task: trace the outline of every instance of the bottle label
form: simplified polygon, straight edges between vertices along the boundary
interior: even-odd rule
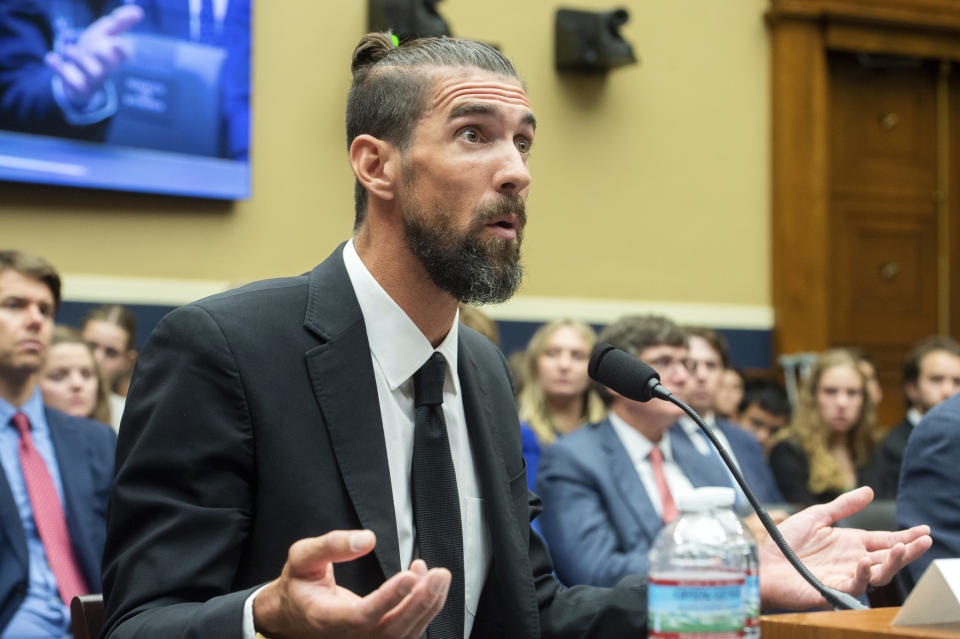
[[[749,628],[759,628],[760,624],[759,620],[760,608],[760,598],[759,578],[757,572],[752,570],[747,572],[745,584],[745,602],[746,626]]]
[[[744,591],[745,581],[743,577],[716,579],[667,579],[651,578],[648,585],[648,637],[656,639],[734,639],[744,636],[745,619],[744,608]]]

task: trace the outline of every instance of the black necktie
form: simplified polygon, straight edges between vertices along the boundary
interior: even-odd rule
[[[424,560],[429,568],[444,567],[451,571],[452,579],[444,607],[427,627],[428,639],[462,639],[464,632],[464,577],[462,531],[457,481],[442,411],[443,385],[447,366],[442,354],[435,352],[414,376],[415,416],[415,430],[412,469],[414,514],[420,558]]]

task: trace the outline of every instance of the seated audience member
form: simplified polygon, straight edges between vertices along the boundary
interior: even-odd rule
[[[580,428],[543,449],[536,488],[543,501],[543,511],[539,520],[559,577],[566,584],[612,585],[628,574],[647,574],[649,548],[662,526],[677,516],[676,496],[699,486],[729,486],[729,475],[719,461],[707,461],[681,429],[670,428],[682,414],[681,409],[665,401],[636,402],[611,391],[610,412],[605,420]],[[643,360],[660,374],[662,384],[673,393],[684,396],[690,376],[686,333],[671,320],[657,316],[624,317],[603,329],[599,339]]]
[[[715,401],[714,410],[719,417],[734,421],[737,417],[737,410],[744,393],[746,382],[741,371],[735,368],[725,367],[720,376]]]
[[[129,310],[125,306],[109,305],[93,309],[84,319],[81,330],[82,337],[90,346],[98,363],[102,382],[108,390],[112,423],[115,429],[119,428],[126,399],[113,391],[113,385],[118,378],[131,371],[136,360],[137,352],[134,348],[136,341],[136,322]]]
[[[909,438],[904,454],[900,485],[896,501],[898,525],[903,528],[919,522],[930,526],[934,546],[913,565],[907,567],[913,584],[919,579],[931,561],[946,558],[960,558],[960,492],[957,488],[957,467],[960,462],[960,395],[954,395],[927,412]]]
[[[791,425],[778,434],[770,452],[770,464],[786,502],[805,505],[826,502],[859,485],[858,472],[872,452],[875,420],[875,410],[866,391],[866,381],[855,358],[848,350],[834,349],[823,353],[818,357],[801,389],[798,405]]]
[[[905,449],[911,433],[921,417],[937,405],[960,391],[960,343],[949,337],[933,336],[917,344],[908,352],[903,365],[904,393],[910,405],[903,420],[894,426],[879,444],[870,461],[867,480],[879,499],[896,499]]]
[[[584,424],[602,419],[606,412],[602,399],[592,385],[587,372],[589,359],[596,342],[596,336],[592,328],[581,322],[562,318],[543,325],[534,333],[526,349],[523,365],[524,385],[518,400],[523,442],[523,452],[527,467],[528,484],[532,491],[535,484],[541,448]]]
[[[66,637],[70,635],[69,603],[74,595],[100,591],[100,567],[105,538],[107,498],[113,471],[116,437],[109,427],[91,420],[73,417],[44,405],[36,380],[50,345],[54,316],[60,302],[60,279],[53,267],[43,259],[17,251],[0,250],[0,636],[5,638]]]
[[[720,442],[727,450],[757,498],[762,502],[771,503],[784,501],[766,461],[763,449],[752,436],[724,418],[716,417],[715,406],[718,386],[721,374],[730,365],[726,340],[713,329],[698,327],[687,327],[689,358],[693,368],[687,388],[685,401],[711,426]],[[702,455],[723,465],[712,443],[691,418],[684,416],[679,419],[678,427],[683,429]],[[731,475],[728,481],[738,494],[738,503],[748,504],[740,488]]]
[[[753,380],[746,385],[745,393],[738,408],[738,425],[753,436],[768,454],[777,433],[789,424],[791,416],[791,406],[786,392],[782,385],[771,380]]]
[[[96,361],[90,348],[75,329],[59,325],[54,327],[53,335],[44,365],[38,380],[45,405],[76,417],[92,418],[102,423],[110,424],[109,404],[105,387],[101,382]]]

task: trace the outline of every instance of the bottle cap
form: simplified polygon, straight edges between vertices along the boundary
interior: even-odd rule
[[[729,487],[701,487],[678,495],[677,504],[679,509],[684,512],[695,512],[707,510],[714,508],[727,508],[732,507],[735,501],[735,491]]]

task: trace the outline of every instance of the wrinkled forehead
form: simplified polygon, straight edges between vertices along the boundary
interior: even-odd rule
[[[461,104],[472,102],[483,102],[519,109],[529,113],[531,106],[522,83],[516,78],[474,68],[465,68],[439,67],[434,70],[429,102],[428,111],[449,111]]]

